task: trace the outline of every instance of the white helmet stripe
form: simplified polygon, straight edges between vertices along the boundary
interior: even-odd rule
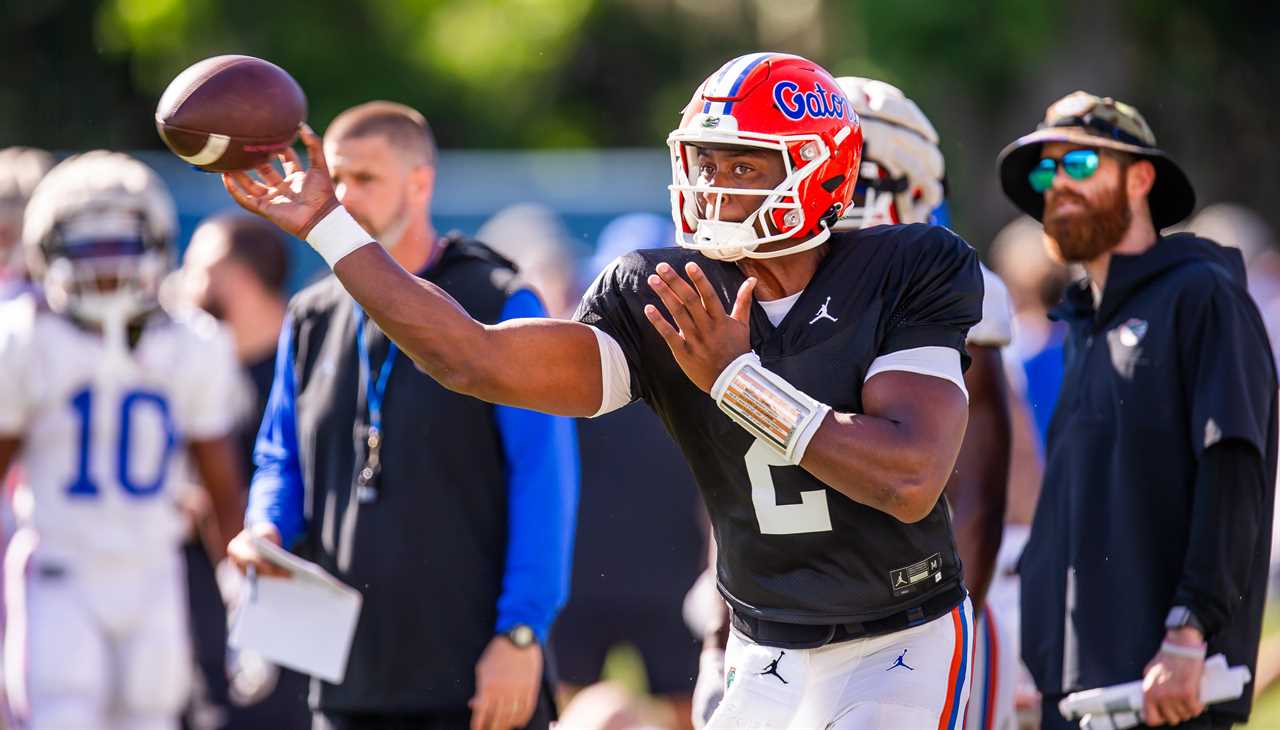
[[[704,89],[703,95],[709,97],[726,97],[732,95],[734,87],[738,84],[745,73],[759,61],[772,55],[772,52],[760,52],[741,56],[725,64],[713,82]],[[705,102],[703,112],[711,114],[726,114],[726,102]]]

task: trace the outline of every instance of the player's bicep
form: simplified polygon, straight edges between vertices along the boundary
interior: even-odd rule
[[[862,401],[865,414],[893,421],[909,434],[912,441],[923,446],[922,451],[948,464],[953,464],[964,437],[968,415],[968,403],[966,395],[956,383],[946,378],[904,370],[885,370],[865,381],[862,392]]]
[[[538,318],[511,319],[487,327],[488,354],[483,367],[489,370],[486,377],[476,379],[478,391],[471,394],[488,401],[558,415],[577,417],[592,416],[600,410],[604,394],[600,347],[596,334],[592,327],[573,321]]]

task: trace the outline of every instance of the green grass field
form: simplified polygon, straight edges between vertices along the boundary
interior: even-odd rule
[[[1242,730],[1280,730],[1280,683],[1276,683],[1270,687],[1266,693],[1257,699],[1254,706],[1250,722],[1246,725],[1242,726]],[[1280,636],[1280,608],[1273,597],[1269,601],[1267,612],[1264,618],[1263,635],[1263,645],[1266,646],[1269,638]]]
[[[1280,691],[1273,687],[1255,703],[1250,722],[1246,725],[1242,726],[1242,730],[1275,730],[1280,727]]]

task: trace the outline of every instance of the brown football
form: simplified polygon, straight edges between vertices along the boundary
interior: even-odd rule
[[[243,55],[224,55],[205,59],[186,69],[169,84],[157,106],[155,120],[160,137],[178,157],[198,168],[213,172],[245,170],[261,164],[292,144],[306,115],[307,103],[301,87],[285,70],[265,60]]]

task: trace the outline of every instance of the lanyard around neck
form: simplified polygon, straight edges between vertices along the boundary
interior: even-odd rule
[[[371,432],[380,436],[382,430],[381,426],[382,404],[397,351],[396,343],[389,342],[388,351],[375,380],[372,373],[370,353],[365,334],[366,315],[361,307],[357,304],[354,310],[356,322],[356,343],[359,360],[361,380],[366,383],[366,400]]]

